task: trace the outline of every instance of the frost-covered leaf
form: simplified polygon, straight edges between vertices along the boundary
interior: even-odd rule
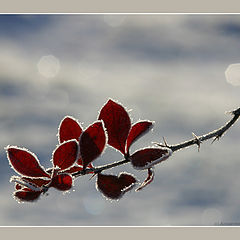
[[[97,176],[97,188],[108,198],[117,200],[118,199],[125,193],[131,189],[137,181],[136,178],[131,175],[127,173],[122,173],[118,176],[112,175],[107,175],[99,173]]]
[[[154,172],[152,168],[148,168],[148,175],[146,179],[144,181],[140,186],[140,187],[137,188],[136,191],[142,190],[142,189],[152,182],[154,178]]]
[[[134,142],[140,137],[146,133],[152,128],[153,124],[153,122],[147,121],[140,121],[142,122],[138,122],[132,126],[128,136],[127,139],[126,148],[126,152],[128,152],[130,147],[133,143]]]
[[[31,202],[35,201],[40,197],[41,193],[42,192],[39,192],[31,191],[26,189],[24,190],[19,190],[14,192],[13,195],[16,200],[20,202]]]
[[[17,172],[22,175],[24,175],[30,177],[50,177],[50,176],[44,169],[40,164],[39,161],[35,155],[29,151],[25,149],[17,147],[12,146],[8,146],[6,149],[8,158],[11,165],[14,169]]]
[[[80,138],[80,154],[82,161],[84,170],[93,160],[95,160],[101,154],[105,146],[106,142],[106,137],[102,122],[103,121],[97,121],[88,127],[82,134]]]
[[[127,112],[124,108],[124,107],[110,99],[102,108],[99,115],[99,119],[102,119],[107,130],[108,136],[108,144],[117,149],[123,154],[125,154],[125,146],[127,138],[131,125],[130,117],[129,116]]]
[[[143,169],[147,169],[154,165],[163,161],[167,159],[172,153],[171,149],[170,149],[166,147],[164,148],[147,148],[136,151],[132,156],[131,154],[130,160],[134,168],[141,170]]]
[[[53,187],[61,191],[66,191],[70,189],[71,189],[72,185],[72,176],[70,174],[64,173],[60,173],[62,174],[58,174],[54,177],[53,178],[51,183],[51,187]]]
[[[60,170],[68,169],[70,167],[77,161],[79,154],[79,146],[78,142],[74,139],[74,140],[65,141],[57,147],[53,153],[53,164],[55,168],[56,166],[60,168]]]
[[[58,134],[59,142],[61,143],[68,140],[75,139],[78,141],[79,141],[79,138],[82,132],[82,128],[78,122],[77,120],[72,117],[68,116],[66,116],[61,122],[59,126]]]

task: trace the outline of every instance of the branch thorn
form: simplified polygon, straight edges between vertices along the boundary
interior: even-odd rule
[[[164,137],[163,138],[163,139],[165,147],[168,147],[169,149],[169,146],[166,141]]]
[[[170,147],[167,143],[164,137],[163,136],[163,140],[164,144],[159,143],[155,142],[151,142],[154,144],[161,147],[165,147],[170,148]]]
[[[98,173],[94,173],[89,179],[89,181],[94,178],[97,174]]]
[[[221,137],[223,133],[222,133],[218,135],[213,139],[214,140],[210,143],[213,144],[217,139],[218,141]]]
[[[162,147],[164,147],[166,146],[162,144],[157,142],[152,142],[152,144]]]
[[[240,114],[240,108],[236,109],[231,112],[234,116],[239,116]]]
[[[192,134],[195,139],[196,143],[198,147],[198,153],[200,151],[200,147],[201,143],[202,143],[197,135],[192,132]]]

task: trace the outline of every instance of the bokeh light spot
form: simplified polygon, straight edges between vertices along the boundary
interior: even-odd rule
[[[212,208],[208,208],[204,210],[202,214],[201,221],[202,219],[202,224],[205,225],[209,225],[207,226],[214,225],[221,223],[222,219],[222,214],[218,209]]]
[[[240,63],[235,63],[237,64],[233,64],[229,65],[225,72],[226,81],[234,86],[240,86]]]
[[[39,73],[46,78],[55,78],[58,73],[60,69],[60,63],[59,59],[52,55],[42,56],[37,65],[37,66]]]
[[[88,195],[83,198],[83,204],[85,209],[89,214],[94,215],[98,215],[102,213],[105,207],[105,199],[99,193],[96,193]]]

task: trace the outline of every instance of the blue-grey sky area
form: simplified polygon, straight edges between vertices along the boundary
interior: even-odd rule
[[[52,189],[37,202],[20,204],[12,198],[14,184],[9,182],[10,177],[17,174],[9,166],[4,149],[8,144],[26,148],[35,153],[44,167],[50,167],[52,152],[58,143],[56,136],[59,124],[65,115],[69,115],[78,119],[85,128],[97,119],[99,111],[109,98],[117,100],[129,110],[133,123],[143,118],[155,121],[154,129],[132,145],[132,152],[143,147],[151,146],[153,142],[162,142],[163,135],[170,145],[192,138],[192,132],[198,135],[204,134],[221,126],[230,118],[225,112],[239,107],[240,99],[240,79],[237,74],[240,68],[230,71],[228,81],[225,74],[228,65],[240,63],[240,15],[196,15],[192,14],[116,15],[92,14],[58,15],[0,15],[0,141],[1,173],[0,225],[5,226],[168,226],[179,226],[231,224],[240,225],[239,195],[240,181],[240,157],[239,151],[240,133],[239,122],[228,131],[220,141],[203,143],[199,153],[196,146],[191,147],[175,153],[166,161],[155,166],[155,180],[142,191],[126,193],[120,201],[108,201],[95,188],[95,178],[89,180],[89,175],[76,179],[73,189],[67,195]],[[103,153],[93,164],[100,165],[123,159],[121,154],[108,146]],[[135,170],[128,164],[105,172],[117,174],[123,171],[131,172],[142,182],[148,172]]]

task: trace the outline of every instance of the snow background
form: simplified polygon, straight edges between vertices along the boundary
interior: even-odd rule
[[[59,123],[66,114],[78,118],[85,128],[97,118],[98,112],[109,97],[121,102],[130,112],[133,122],[143,119],[156,121],[153,130],[135,143],[132,147],[132,152],[153,142],[162,142],[163,135],[169,144],[176,144],[192,137],[191,132],[201,135],[219,127],[231,118],[223,112],[239,107],[240,97],[238,84],[233,85],[226,81],[225,72],[229,64],[240,63],[240,15],[101,15],[59,15],[0,15],[0,141],[1,173],[0,225],[6,226],[159,226],[240,225],[240,192],[240,175],[239,140],[240,132],[239,123],[233,126],[221,140],[211,145],[209,141],[202,144],[199,154],[196,146],[177,152],[169,160],[155,166],[155,181],[142,191],[126,193],[120,201],[109,202],[95,189],[95,179],[89,181],[89,176],[78,178],[75,182],[74,191],[64,194],[51,188],[48,196],[44,196],[35,203],[18,204],[12,197],[13,185],[8,181],[15,173],[9,166],[4,147],[10,144],[25,147],[36,154],[44,167],[50,167],[51,155],[57,144],[57,131]],[[120,153],[108,147],[103,155],[94,162],[95,166],[123,159]],[[133,170],[129,164],[107,172],[117,174],[122,171],[128,171],[135,174],[142,181],[146,176],[146,171],[140,172]]]

